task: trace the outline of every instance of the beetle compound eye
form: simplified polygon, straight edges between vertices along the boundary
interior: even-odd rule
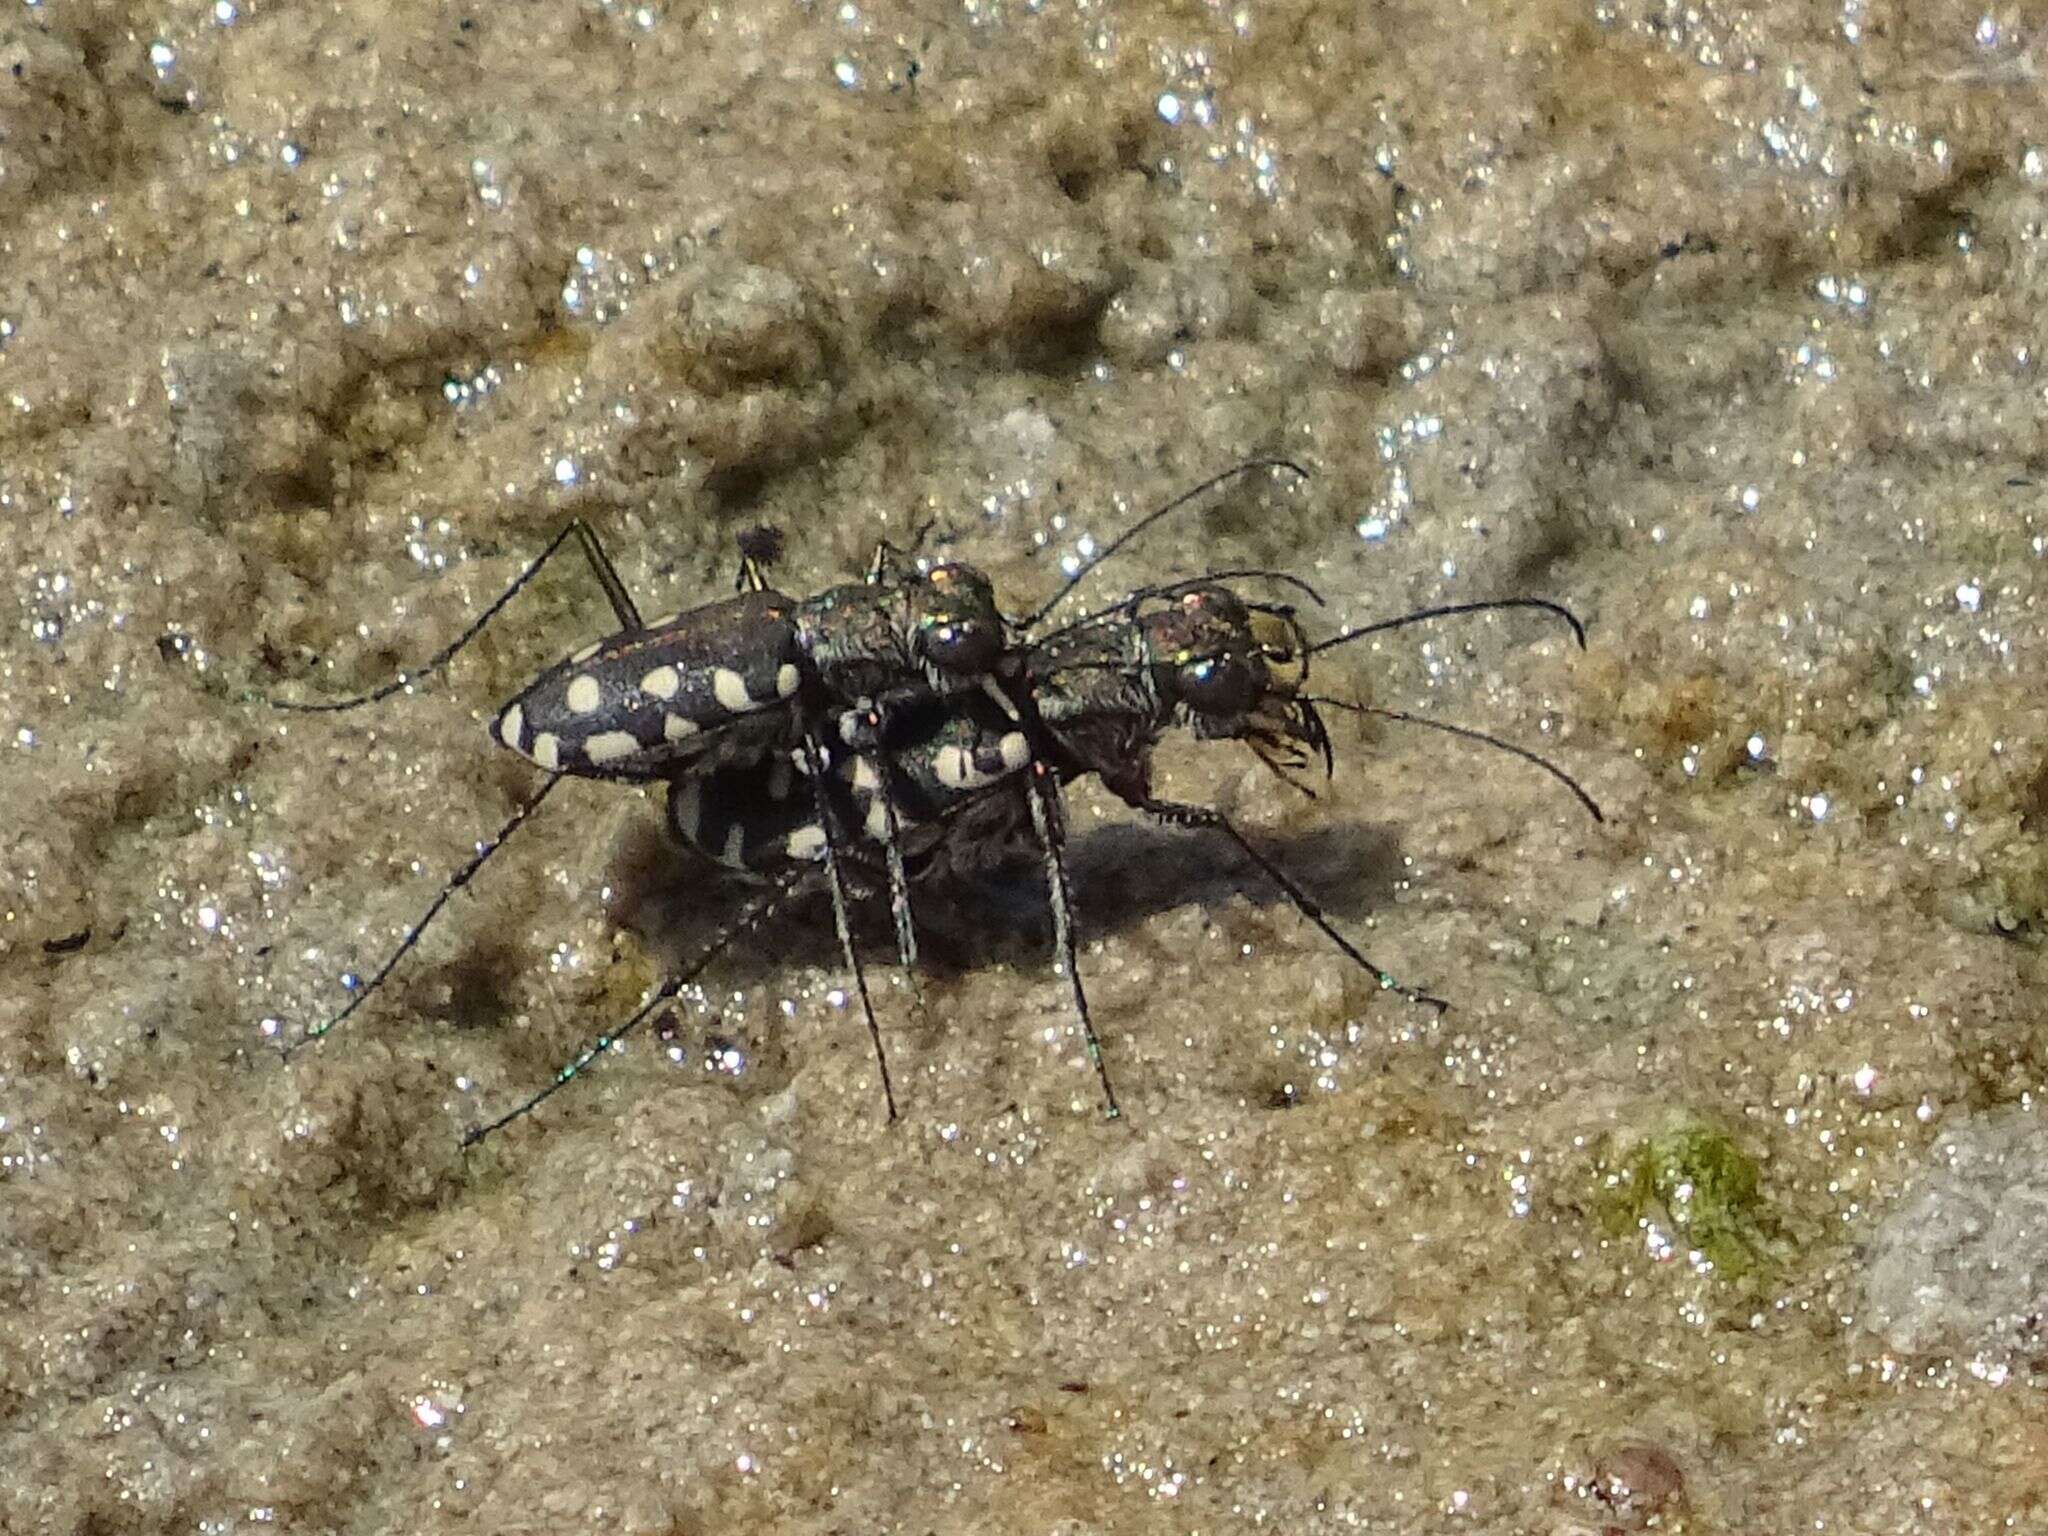
[[[923,631],[923,648],[928,659],[944,672],[964,675],[980,674],[989,670],[1000,655],[1002,642],[999,629],[977,620],[942,617],[929,620]]]
[[[1232,656],[1204,658],[1181,665],[1178,676],[1178,692],[1182,702],[1199,714],[1215,716],[1240,716],[1252,709],[1258,690],[1258,681],[1253,667],[1244,659]]]
[[[1306,679],[1309,650],[1291,611],[1254,611],[1250,616],[1250,633],[1269,669],[1283,680],[1276,685],[1291,690],[1299,687]]]
[[[995,665],[1004,645],[1004,629],[989,582],[976,570],[956,563],[936,566],[924,576],[929,594],[920,626],[920,642],[926,659],[942,671],[963,676],[983,674]]]

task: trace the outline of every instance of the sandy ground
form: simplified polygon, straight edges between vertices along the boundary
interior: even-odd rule
[[[1938,4],[711,4],[43,3],[0,23],[0,1468],[5,1532],[774,1531],[1980,1532],[2048,1529],[2037,1300],[2048,1307],[2042,1137],[2045,723],[2047,44],[2014,8]],[[1222,847],[1137,823],[1091,786],[1072,801],[1087,981],[1129,1115],[1104,1122],[1029,877],[927,903],[931,957],[914,998],[866,924],[905,1120],[883,1124],[873,1060],[815,906],[751,934],[662,1027],[473,1154],[457,1137],[530,1092],[742,899],[659,845],[656,801],[603,785],[564,787],[346,1029],[282,1066],[273,1045],[326,1016],[537,778],[481,727],[538,667],[605,630],[601,596],[565,564],[419,694],[349,715],[279,716],[251,699],[366,689],[450,639],[573,512],[591,518],[648,613],[726,593],[736,529],[765,520],[791,535],[784,585],[812,590],[924,521],[1024,609],[1055,588],[1061,560],[1239,457],[1280,452],[1315,472],[1222,492],[1092,578],[1098,596],[1213,566],[1277,564],[1319,585],[1318,635],[1422,603],[1541,593],[1586,615],[1591,648],[1525,615],[1406,630],[1329,656],[1328,688],[1537,745],[1600,797],[1604,827],[1524,764],[1417,729],[1339,719],[1337,777],[1309,801],[1232,745],[1167,744],[1164,782],[1237,812],[1377,961],[1456,1005],[1443,1019],[1385,996]]]

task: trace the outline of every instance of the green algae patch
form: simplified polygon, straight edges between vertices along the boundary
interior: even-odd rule
[[[1658,1225],[1666,1229],[1675,1250],[1699,1253],[1722,1278],[1739,1279],[1772,1262],[1776,1224],[1762,1189],[1758,1165],[1725,1130],[1700,1119],[1682,1118],[1643,1139],[1626,1145],[1613,1138],[1604,1146],[1596,1166],[1598,1185],[1595,1214],[1608,1235],[1619,1241]]]

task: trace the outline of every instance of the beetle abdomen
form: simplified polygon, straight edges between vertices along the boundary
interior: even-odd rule
[[[798,739],[798,719],[790,705],[804,678],[788,600],[774,592],[751,592],[614,635],[548,669],[500,711],[492,726],[493,737],[548,771],[619,780],[663,780],[683,768],[722,762],[751,762]]]

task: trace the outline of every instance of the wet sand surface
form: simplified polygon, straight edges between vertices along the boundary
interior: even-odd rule
[[[0,22],[0,1463],[0,1530],[11,1532],[1985,1531],[2048,1527],[2038,1379],[2048,1275],[2042,935],[2048,922],[2044,289],[2048,289],[2048,45],[2018,10],[1940,5],[683,5],[75,4],[47,0]],[[1074,601],[1217,567],[1277,566],[1316,585],[1315,636],[1426,604],[1540,594],[1585,616],[1590,644],[1527,612],[1400,629],[1317,659],[1320,691],[1495,733],[1541,751],[1599,798],[1604,826],[1529,765],[1430,731],[1332,713],[1337,773],[1304,797],[1237,744],[1168,740],[1160,785],[1236,815],[1379,965],[1452,1001],[1443,1017],[1383,993],[1218,839],[1144,825],[1093,784],[1070,799],[1084,977],[1127,1115],[1105,1121],[1030,867],[924,902],[928,962],[909,986],[878,912],[860,923],[904,1116],[893,1126],[820,902],[747,933],[648,1035],[473,1152],[458,1138],[530,1093],[747,899],[662,842],[654,797],[565,784],[344,1029],[283,1065],[275,1047],[331,1014],[540,775],[484,734],[498,704],[609,624],[596,584],[564,560],[434,681],[368,711],[284,716],[258,697],[340,698],[443,646],[572,515],[590,518],[648,614],[725,596],[739,529],[782,527],[791,591],[855,574],[884,537],[980,564],[1019,613],[1149,507],[1247,455],[1288,455],[1313,476],[1249,475],[1117,555]]]

